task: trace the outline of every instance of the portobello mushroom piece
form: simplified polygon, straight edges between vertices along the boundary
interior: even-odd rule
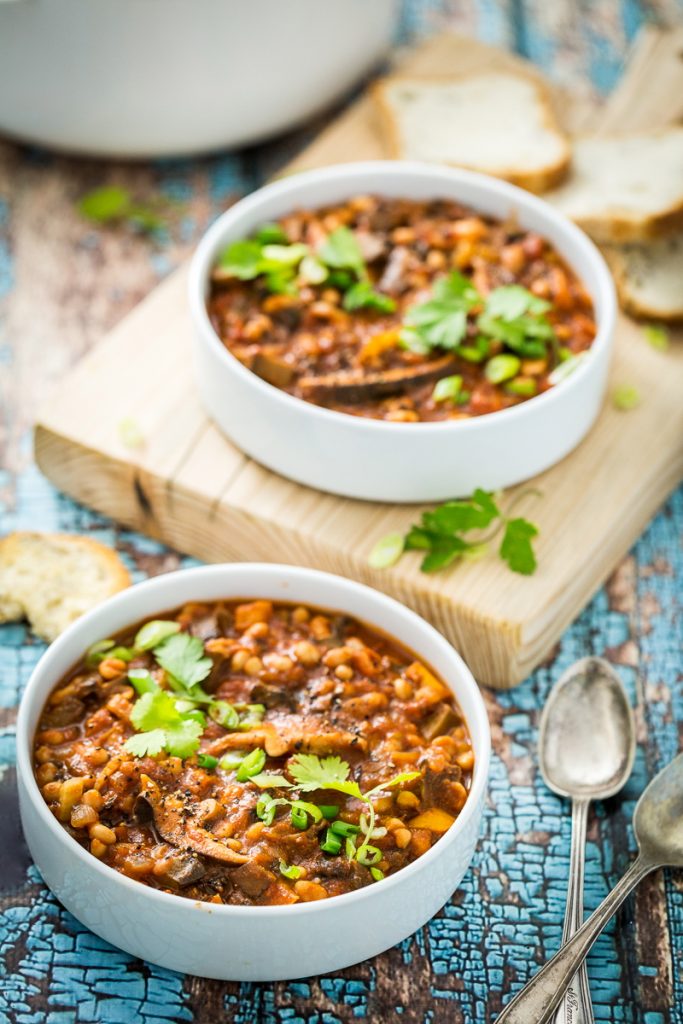
[[[459,808],[459,801],[453,793],[452,784],[461,782],[462,776],[462,770],[456,765],[451,765],[439,772],[427,767],[425,771],[423,783],[423,800],[426,807],[437,807],[448,810]]]
[[[54,705],[47,710],[43,716],[42,720],[42,724],[50,728],[60,728],[77,722],[81,720],[84,713],[85,705],[83,701],[77,697],[73,696],[69,696],[64,698],[60,703]]]
[[[249,862],[234,870],[231,874],[231,881],[247,895],[252,898],[260,896],[276,879],[273,874],[255,862]]]
[[[255,356],[251,365],[252,371],[262,379],[276,387],[285,388],[291,383],[295,375],[294,369],[277,353],[264,349]]]
[[[160,877],[181,888],[196,883],[206,874],[206,868],[199,857],[186,851],[178,851],[178,853],[164,861],[164,870]]]
[[[304,377],[299,380],[297,386],[304,399],[317,401],[325,400],[354,403],[399,393],[413,386],[425,384],[456,371],[459,362],[450,354],[430,362],[408,367],[402,367],[370,373],[354,371],[346,371],[318,377]]]
[[[156,829],[165,840],[180,850],[191,851],[229,864],[243,864],[249,861],[248,857],[233,850],[219,841],[206,829],[195,822],[194,806],[187,802],[181,793],[173,793],[163,796],[156,782],[143,773],[140,777],[141,791],[135,802],[134,812],[140,821],[150,820],[144,816],[151,813]]]

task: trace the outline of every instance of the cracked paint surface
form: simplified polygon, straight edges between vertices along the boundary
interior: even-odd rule
[[[495,747],[483,834],[472,868],[448,905],[418,933],[376,959],[331,976],[272,984],[222,983],[187,977],[139,961],[113,948],[81,926],[44,887],[21,838],[15,792],[14,727],[20,694],[43,648],[21,625],[0,626],[0,837],[3,856],[0,891],[0,1024],[142,1024],[233,1021],[237,1024],[381,1024],[470,1024],[492,1020],[505,1002],[557,948],[561,935],[569,857],[570,821],[567,804],[546,790],[537,771],[536,748],[539,713],[551,685],[574,660],[590,653],[607,656],[616,667],[637,712],[638,753],[633,774],[622,794],[595,808],[588,826],[586,908],[593,909],[631,861],[635,849],[630,822],[635,803],[647,780],[683,747],[683,673],[680,650],[683,491],[678,492],[648,527],[642,538],[558,644],[552,658],[512,692],[486,694]],[[0,531],[50,528],[85,533],[117,547],[136,579],[193,563],[151,540],[116,527],[56,492],[31,463],[29,426],[36,403],[70,365],[187,254],[204,228],[235,196],[255,186],[294,153],[320,126],[320,122],[285,139],[235,155],[138,165],[108,164],[54,157],[0,142]],[[517,48],[538,61],[564,83],[605,91],[613,85],[628,42],[645,16],[666,20],[682,10],[675,0],[554,3],[471,0],[451,4],[430,0],[403,0],[403,36],[429,30],[445,15],[456,28]],[[597,943],[588,961],[597,1024],[683,1024],[683,878],[659,874],[645,881]],[[164,237],[151,242],[125,232],[100,232],[83,223],[74,212],[74,200],[90,187],[121,182],[142,198],[160,192],[186,203],[186,212]]]

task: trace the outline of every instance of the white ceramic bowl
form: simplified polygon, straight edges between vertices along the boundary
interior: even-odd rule
[[[231,207],[207,232],[193,258],[190,276],[190,304],[195,333],[195,361],[201,397],[209,414],[236,445],[262,464],[294,480],[322,490],[355,498],[400,502],[433,501],[470,494],[476,487],[494,490],[520,482],[555,464],[581,441],[598,414],[605,389],[615,322],[616,300],[612,278],[600,253],[586,235],[542,200],[504,182],[471,172],[418,163],[385,161],[342,165],[302,173],[265,187]],[[414,198],[444,197],[455,199],[481,212],[501,218],[516,214],[521,225],[548,238],[584,283],[594,302],[598,329],[592,349],[573,374],[556,387],[515,407],[475,418],[441,423],[393,423],[342,414],[296,399],[252,374],[226,349],[211,326],[206,307],[210,273],[217,256],[230,241],[246,237],[259,226],[297,208],[314,208],[361,193]]]
[[[460,657],[435,629],[394,600],[363,585],[325,573],[279,565],[234,564],[209,566],[162,575],[118,594],[77,621],[44,654],[33,672],[21,703],[17,725],[17,755],[21,819],[29,849],[45,881],[69,911],[101,937],[132,954],[174,970],[218,979],[259,981],[296,978],[334,971],[380,953],[418,929],[448,900],[466,872],[478,838],[484,802],[490,750],[490,734],[484,704],[475,681]],[[283,907],[216,906],[160,892],[128,878],[101,863],[73,840],[48,810],[32,771],[32,741],[46,696],[91,643],[183,603],[232,597],[259,597],[298,602],[347,612],[399,639],[436,670],[453,691],[468,724],[476,759],[472,787],[466,806],[450,830],[427,853],[393,876],[361,890],[320,902]]]
[[[178,155],[243,144],[282,131],[330,104],[376,65],[391,43],[397,10],[396,0],[223,0],[0,0],[0,131],[61,149],[130,157]]]

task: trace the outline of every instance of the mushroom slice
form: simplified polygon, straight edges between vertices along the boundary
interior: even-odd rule
[[[163,797],[156,782],[143,773],[140,778],[141,782],[141,790],[136,802],[136,816],[144,818],[146,812],[145,803],[151,812],[158,832],[166,841],[180,849],[189,850],[225,863],[236,864],[244,864],[250,859],[246,856],[236,852],[216,839],[209,831],[196,823],[191,807],[189,814],[187,803],[182,794],[174,792]]]
[[[204,752],[214,756],[219,756],[229,750],[251,750],[258,747],[263,748],[269,757],[278,757],[296,751],[321,755],[339,754],[367,750],[367,742],[361,737],[352,732],[341,730],[320,731],[319,722],[314,719],[309,720],[300,715],[283,715],[275,722],[265,722],[243,732],[229,733],[215,740],[206,747]]]
[[[346,371],[318,377],[304,377],[299,380],[297,386],[304,398],[308,400],[330,400],[354,403],[402,392],[410,387],[428,383],[456,370],[459,362],[449,354],[431,362],[412,366],[393,368],[388,370],[369,373],[354,371]]]
[[[292,382],[295,374],[294,368],[289,364],[276,352],[264,349],[254,357],[251,367],[252,371],[262,379],[276,387],[285,388]]]

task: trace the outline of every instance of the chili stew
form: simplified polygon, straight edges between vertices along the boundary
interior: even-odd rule
[[[195,603],[94,645],[49,695],[35,737],[35,774],[45,801],[65,830],[90,853],[119,872],[163,891],[218,904],[273,905],[330,898],[382,880],[425,853],[454,822],[467,801],[475,761],[468,729],[448,687],[432,670],[396,641],[344,614],[262,600]]]
[[[592,345],[596,331],[591,300],[579,279],[547,240],[515,223],[484,216],[446,199],[419,201],[362,195],[320,210],[299,210],[259,229],[252,238],[233,242],[221,255],[213,271],[208,309],[213,328],[231,353],[258,376],[298,398],[339,412],[396,422],[443,421],[482,415],[514,406],[560,383]]]

